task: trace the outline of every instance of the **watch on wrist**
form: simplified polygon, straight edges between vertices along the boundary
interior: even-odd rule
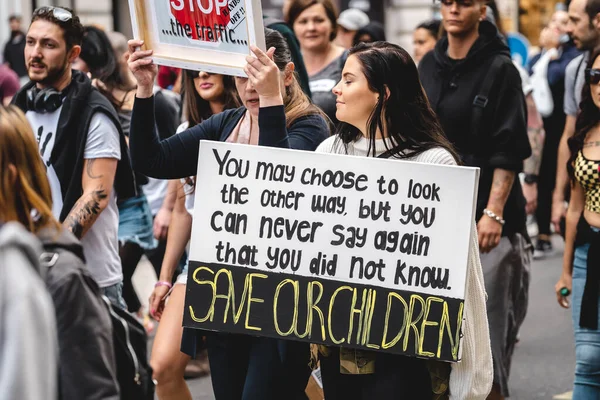
[[[525,174],[524,181],[527,184],[536,184],[538,181],[538,176],[533,174]]]

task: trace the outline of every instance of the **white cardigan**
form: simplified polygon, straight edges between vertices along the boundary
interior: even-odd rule
[[[491,389],[493,380],[493,367],[486,307],[486,296],[476,230],[474,221],[469,256],[466,286],[463,330],[462,357],[460,362],[452,364],[449,387],[451,400],[485,400]],[[359,156],[366,156],[374,154],[369,151],[369,140],[362,138],[348,145],[346,149],[336,135],[322,142],[316,151],[323,153],[345,154]],[[402,159],[408,161],[437,164],[456,165],[455,160],[449,152],[441,148],[435,148],[424,152],[412,158]],[[376,140],[376,155],[382,154],[386,149],[384,139]]]

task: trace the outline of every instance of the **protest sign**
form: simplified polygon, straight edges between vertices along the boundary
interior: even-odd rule
[[[459,361],[467,266],[479,169],[406,162],[395,160],[345,156],[202,141],[200,149],[183,326],[208,330],[281,338],[452,361]]]
[[[129,0],[134,37],[144,40],[144,49],[152,49],[154,59],[157,64],[229,75],[244,76],[245,57],[251,53],[248,47],[253,44],[265,51],[264,29],[262,19],[262,12],[260,0]]]

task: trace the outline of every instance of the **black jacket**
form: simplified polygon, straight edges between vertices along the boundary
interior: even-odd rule
[[[133,165],[136,171],[151,177],[161,179],[175,179],[196,175],[198,166],[199,144],[201,140],[224,141],[228,138],[246,112],[246,107],[226,110],[183,132],[161,141],[157,135],[154,120],[154,97],[149,98],[136,98],[133,109],[130,134],[130,145]],[[284,106],[260,107],[259,116],[259,145],[271,147],[292,148],[298,150],[314,151],[322,141],[329,137],[329,129],[326,120],[320,115],[310,115],[298,118],[287,128]]]
[[[63,91],[66,95],[58,122],[55,144],[51,155],[50,162],[54,169],[60,182],[63,199],[63,206],[60,216],[60,222],[64,221],[75,204],[83,193],[82,184],[82,178],[85,146],[88,132],[92,117],[96,112],[102,112],[111,119],[119,131],[121,148],[121,158],[118,164],[114,185],[119,201],[136,195],[135,181],[131,165],[127,144],[114,108],[110,103],[97,89],[93,87],[89,78],[84,74],[74,69],[71,84]],[[13,103],[26,112],[27,108],[27,91],[34,86],[35,82],[29,82],[13,97]]]
[[[480,25],[480,36],[470,50],[466,58],[461,60],[451,60],[447,54],[448,44],[447,37],[440,39],[433,51],[427,54],[419,64],[419,71],[423,86],[447,136],[456,147],[466,165],[480,167],[481,171],[479,183],[476,215],[477,221],[488,203],[493,177],[493,172],[497,167],[519,173],[522,169],[524,160],[532,154],[527,134],[527,116],[525,100],[522,91],[520,75],[512,63],[509,50],[500,37],[495,26],[484,20]],[[525,227],[525,203],[518,178],[516,178],[505,206],[503,215],[506,222],[502,235],[509,235],[516,232],[523,232]],[[489,79],[494,80],[478,127],[472,127],[472,116],[475,97],[481,94],[483,83]],[[490,76],[491,64],[497,56],[502,58],[494,76]]]
[[[47,269],[45,282],[54,303],[56,318],[59,347],[59,380],[60,400],[78,400],[82,399],[119,400],[119,389],[116,376],[116,365],[114,351],[111,320],[106,305],[102,299],[98,286],[87,270],[84,260],[83,249],[77,239],[69,232],[64,229],[59,233],[51,229],[43,229],[38,235],[46,252],[58,254],[54,264],[41,266]]]

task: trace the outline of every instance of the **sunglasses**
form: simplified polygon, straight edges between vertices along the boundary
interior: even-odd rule
[[[595,84],[593,85],[600,83],[600,69],[586,69],[585,71],[585,75],[586,83],[589,84]]]
[[[48,6],[44,6],[36,9],[33,14],[34,17],[52,12],[53,17],[58,20],[62,22],[67,22],[73,18],[73,16],[71,12],[62,8],[58,7]]]
[[[442,4],[449,7],[453,5],[453,3],[456,3],[458,7],[462,8],[465,7],[469,7],[473,6],[474,2],[473,0],[440,0],[441,4]]]

